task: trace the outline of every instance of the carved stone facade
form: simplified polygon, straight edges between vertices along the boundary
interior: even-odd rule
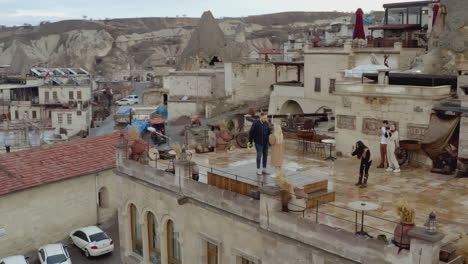
[[[342,115],[337,115],[337,124],[338,128],[345,129],[355,130],[356,128],[356,116]]]
[[[417,124],[413,124],[409,123],[411,124],[407,124],[407,138],[413,140],[423,140],[424,138],[424,136],[428,128],[428,125]]]
[[[362,132],[363,134],[372,135],[376,135],[378,130],[381,128],[383,120],[371,118],[364,118],[362,124]],[[397,127],[398,129],[398,122],[388,120],[388,121],[390,125],[395,124]]]

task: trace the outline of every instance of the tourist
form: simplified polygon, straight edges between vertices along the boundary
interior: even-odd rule
[[[277,124],[274,124],[273,128],[273,132],[269,137],[269,141],[271,148],[271,163],[273,167],[277,170],[281,170],[284,156],[284,139],[281,126]]]
[[[385,132],[384,136],[386,137],[388,141],[387,148],[387,158],[389,166],[386,171],[392,171],[395,173],[399,173],[400,171],[400,167],[395,154],[396,151],[399,146],[399,134],[396,128],[396,125],[392,124],[390,127],[390,130]]]
[[[257,175],[268,175],[267,168],[267,161],[269,142],[270,129],[268,121],[268,117],[266,113],[262,113],[259,120],[254,121],[249,133],[249,144],[252,145],[254,141],[257,154],[256,162],[257,168]],[[261,169],[260,165],[263,165],[263,169]]]
[[[379,166],[376,168],[385,168],[386,166],[387,146],[388,140],[386,136],[385,138],[385,132],[389,130],[390,130],[389,124],[387,120],[385,120],[382,122],[382,126],[379,130],[378,133],[381,139],[380,140],[380,146],[381,162]]]
[[[361,187],[359,188],[363,188],[367,187],[367,182],[369,175],[369,170],[372,163],[372,158],[371,153],[369,149],[362,141],[358,141],[354,147],[353,145],[352,154],[353,156],[357,156],[357,158],[361,160],[359,172],[359,179],[357,183],[355,185]]]

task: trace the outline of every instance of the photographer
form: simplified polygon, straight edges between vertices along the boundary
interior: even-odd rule
[[[400,171],[400,167],[395,154],[396,151],[399,146],[399,134],[396,128],[396,125],[392,124],[389,131],[388,129],[384,134],[388,141],[387,148],[387,158],[389,165],[387,169],[388,172],[392,171],[395,173],[399,173]]]
[[[359,179],[357,183],[355,185],[361,187],[359,188],[363,188],[367,187],[367,182],[369,175],[369,170],[372,163],[372,159],[370,151],[366,145],[361,141],[357,141],[355,146],[353,146],[352,151],[352,156],[357,156],[357,158],[361,160],[360,167],[359,176],[360,174]]]

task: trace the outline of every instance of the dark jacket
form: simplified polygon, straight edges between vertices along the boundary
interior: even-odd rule
[[[269,136],[271,133],[268,121],[262,124],[259,120],[255,120],[250,130],[249,135],[249,141],[250,143],[254,142],[257,144],[263,145],[268,144]]]

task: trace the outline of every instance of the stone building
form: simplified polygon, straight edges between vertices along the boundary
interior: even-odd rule
[[[93,83],[88,72],[81,68],[77,69],[73,68],[31,68],[31,77],[26,78],[24,84],[9,83],[1,84],[0,89],[2,92],[2,103],[9,106],[9,119],[8,123],[15,124],[20,124],[25,122],[34,123],[44,128],[54,128],[57,135],[64,134],[66,138],[73,136],[81,132],[86,134],[89,128],[91,121],[91,105],[90,105]]]
[[[304,86],[289,87],[285,88],[280,85],[276,85],[271,95],[269,104],[270,114],[287,114],[284,109],[297,109],[297,111],[289,114],[304,113],[314,113],[323,109],[328,109],[334,112],[336,99],[334,93],[337,82],[349,79],[344,75],[345,70],[354,68],[361,65],[382,65],[387,64],[389,68],[397,70],[405,70],[409,69],[413,60],[421,50],[419,49],[409,49],[403,48],[398,43],[392,48],[353,48],[351,43],[347,43],[342,47],[319,48],[309,47],[305,47],[304,54],[305,59],[304,64]]]
[[[337,100],[335,108],[336,118],[336,144],[337,150],[347,154],[351,149],[352,144],[358,140],[363,140],[370,149],[372,153],[380,153],[378,136],[377,132],[380,127],[383,120],[387,120],[391,123],[397,124],[400,140],[412,140],[423,141],[425,132],[428,128],[433,107],[449,99],[451,92],[451,87],[447,85],[437,86],[390,85],[382,83],[342,82],[337,84],[335,95]],[[422,162],[429,162],[428,157],[421,152],[420,155],[413,157]]]
[[[2,168],[0,174],[0,237],[0,256],[5,256],[25,253],[36,250],[42,245],[67,239],[69,232],[76,228],[103,223],[115,218],[117,203],[115,189],[115,175],[113,171],[115,164],[115,151],[114,146],[119,140],[119,134],[108,135],[74,142],[17,152],[0,156],[0,163]]]
[[[317,224],[313,219],[281,211],[281,191],[275,186],[265,186],[259,189],[260,194],[257,198],[222,189],[212,185],[192,180],[188,162],[175,162],[175,174],[169,173],[155,167],[128,160],[126,154],[129,146],[121,143],[118,147],[116,162],[118,178],[116,182],[120,193],[118,214],[122,264],[139,263],[211,263],[259,264],[264,263],[311,263],[315,264],[348,263],[398,263],[402,264],[429,263],[437,264],[443,234],[436,236],[411,235],[411,250],[399,253],[396,247],[375,239],[369,239],[341,229],[323,224]]]

